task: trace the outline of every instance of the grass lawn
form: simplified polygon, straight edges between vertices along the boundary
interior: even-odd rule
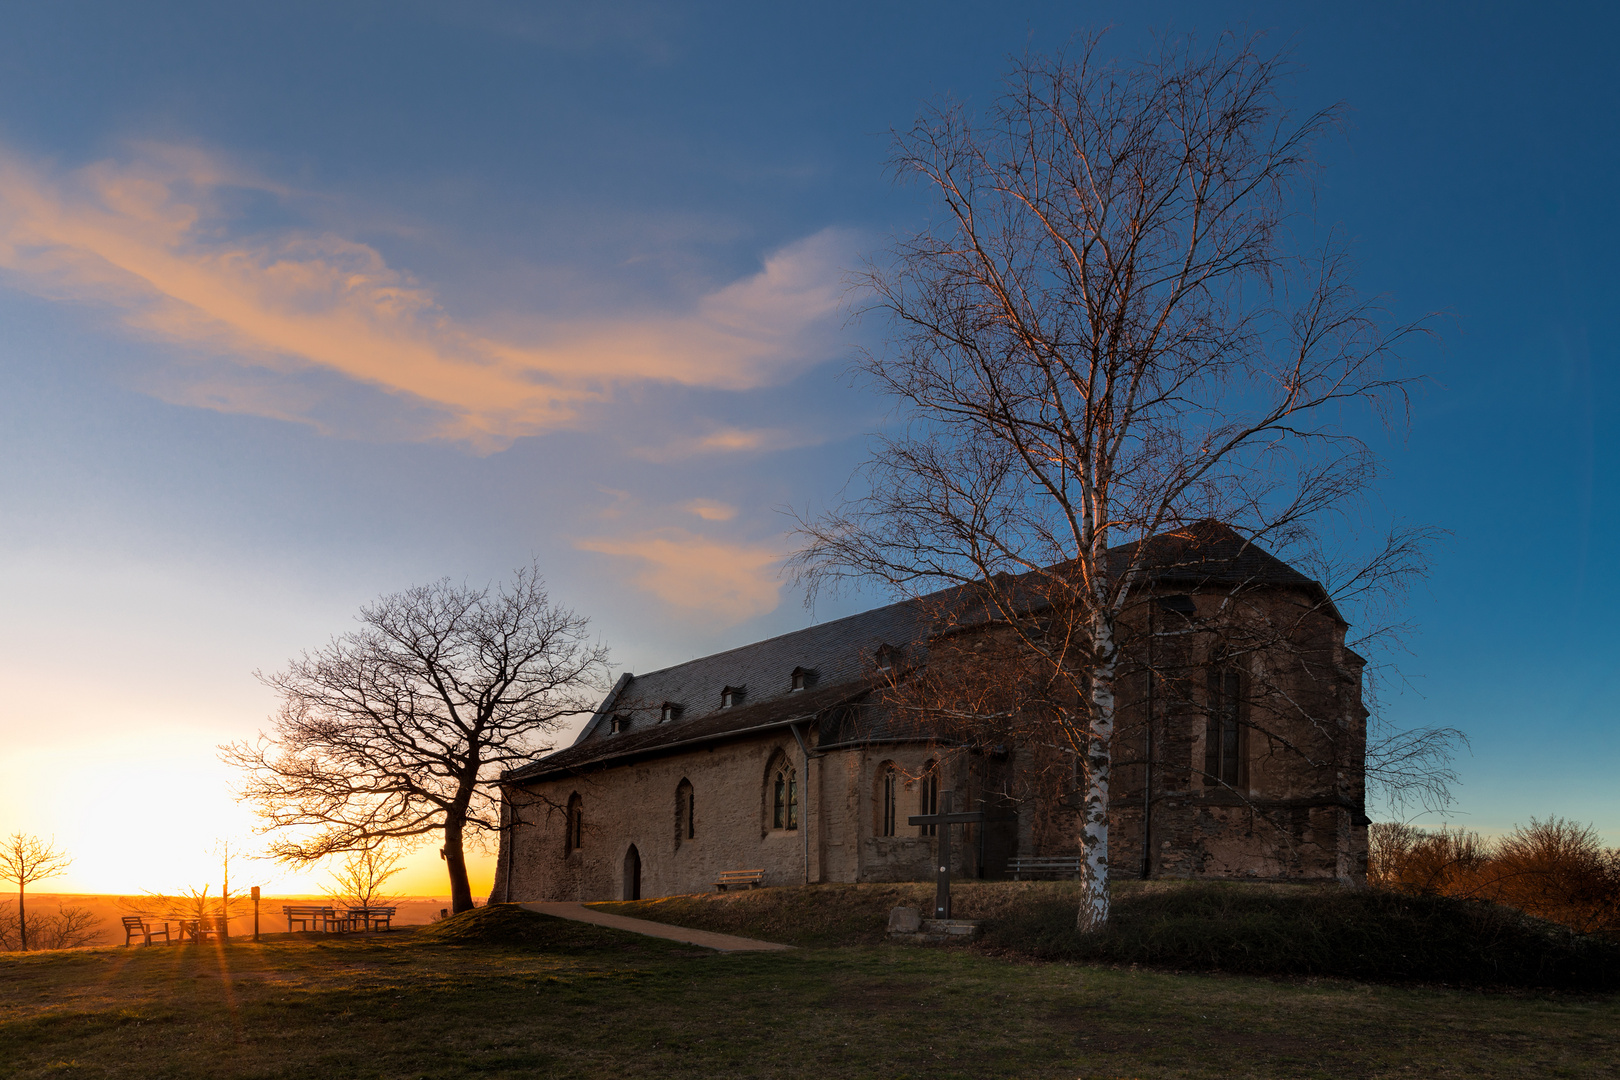
[[[963,950],[875,945],[721,956],[677,944],[497,907],[456,938],[421,930],[350,939],[280,938],[257,945],[109,948],[0,956],[0,1075],[7,1077],[595,1077],[654,1076],[1107,1077],[1620,1077],[1620,999],[1510,995],[1318,981],[1309,983],[1016,962]]]

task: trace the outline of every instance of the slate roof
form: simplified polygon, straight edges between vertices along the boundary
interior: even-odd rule
[[[640,753],[652,748],[735,734],[761,725],[780,726],[865,693],[879,647],[886,645],[899,649],[899,662],[915,662],[931,631],[923,601],[907,600],[638,676],[623,676],[571,747],[507,774],[508,780],[529,778],[607,758]],[[720,706],[723,687],[743,687],[743,700],[728,709]],[[660,722],[661,708],[666,701],[683,707],[678,720]],[[795,668],[808,669],[807,687],[796,692],[790,688]],[[610,723],[615,714],[629,719],[628,730],[613,734]]]
[[[859,700],[869,692],[878,649],[885,645],[899,649],[898,663],[920,663],[936,627],[928,612],[950,612],[955,626],[978,620],[947,601],[948,589],[707,656],[640,676],[624,674],[571,746],[506,774],[507,781],[537,778],[618,759],[660,752],[679,746],[785,726]],[[1325,602],[1323,587],[1217,521],[1204,521],[1144,540],[1143,562],[1156,584],[1193,590],[1203,585],[1261,585],[1300,589]],[[837,729],[879,734],[888,726],[870,709],[845,710]],[[1111,549],[1109,567],[1120,572],[1130,563],[1136,543]],[[723,709],[720,694],[727,687],[743,688],[741,701]],[[810,672],[805,689],[790,689],[795,668]],[[665,702],[682,708],[677,720],[659,721]],[[615,715],[628,721],[624,731],[611,730]]]
[[[611,760],[618,761],[721,738],[733,738],[751,732],[779,729],[794,723],[815,719],[820,713],[865,695],[869,688],[864,678],[795,692],[758,703],[719,710],[698,718],[662,723],[650,723],[642,728],[577,740],[573,745],[505,775],[505,781],[528,780],[580,770]]]

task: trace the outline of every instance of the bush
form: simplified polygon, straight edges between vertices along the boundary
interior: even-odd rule
[[[1557,923],[1581,933],[1596,933],[1620,940],[1620,848],[1603,848],[1593,828],[1556,818],[1543,822],[1535,819],[1493,844],[1465,831],[1426,832],[1401,824],[1374,824],[1369,831],[1369,883],[1376,888],[1416,896],[1440,896],[1488,900]]]
[[[984,947],[1033,957],[1275,976],[1330,976],[1365,980],[1591,990],[1620,989],[1620,946],[1564,928],[1496,904],[1438,896],[1314,886],[1262,886],[1233,883],[1155,883],[1117,893],[1109,926],[1095,935],[1076,931],[1074,904],[1063,897],[1034,902],[985,925]]]
[[[98,943],[104,936],[94,912],[84,907],[59,903],[55,914],[40,914],[35,908],[28,913],[28,933],[30,949],[49,949],[72,948]],[[15,951],[21,947],[16,903],[8,901],[0,905],[0,951]]]

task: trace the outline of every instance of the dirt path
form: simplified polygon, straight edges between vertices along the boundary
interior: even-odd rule
[[[722,952],[765,951],[788,950],[791,946],[742,937],[681,927],[593,910],[577,902],[528,902],[519,906],[544,914],[710,948]]]

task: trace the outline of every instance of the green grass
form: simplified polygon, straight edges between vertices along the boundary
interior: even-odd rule
[[[1620,990],[1620,944],[1584,936],[1496,905],[1439,897],[1417,897],[1330,885],[1265,885],[1234,883],[1126,882],[1114,888],[1112,917],[1106,932],[1086,936],[1075,931],[1079,884],[1059,882],[964,882],[953,885],[954,915],[984,920],[982,950],[1006,956],[1282,977],[1332,977],[1374,981],[1589,991]],[[930,910],[933,886],[905,883],[889,885],[832,885],[709,894],[592,906],[649,919],[808,946],[875,944],[885,940],[888,913],[901,903]]]
[[[1497,994],[1328,981],[1272,980],[1016,961],[967,950],[879,945],[726,955],[499,907],[458,917],[429,929],[358,938],[283,937],[259,944],[112,949],[0,956],[0,1077],[330,1078],[844,1076],[911,1077],[1490,1077],[1620,1075],[1620,1002],[1610,998]]]

